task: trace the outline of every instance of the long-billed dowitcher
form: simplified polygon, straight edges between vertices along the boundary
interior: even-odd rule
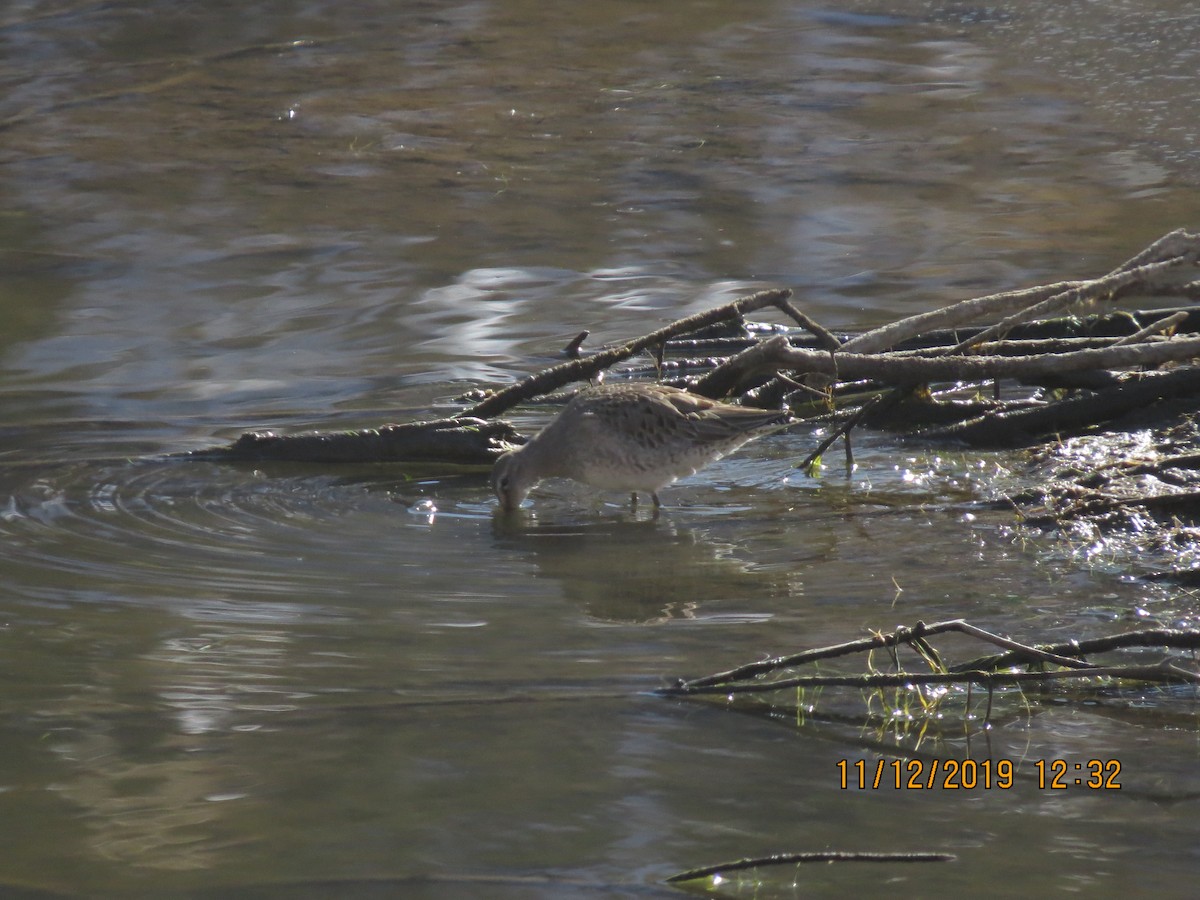
[[[543,478],[565,477],[603,489],[630,491],[635,506],[638,492],[650,492],[656,509],[661,506],[657,491],[682,476],[689,475],[752,439],[789,423],[787,413],[729,405],[665,385],[634,383],[589,387],[579,391],[555,419],[524,445],[499,457],[492,472],[491,482],[503,510],[515,510]]]

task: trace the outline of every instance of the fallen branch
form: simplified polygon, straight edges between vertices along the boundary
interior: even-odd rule
[[[1032,380],[1050,375],[1098,369],[1156,366],[1171,362],[1180,362],[1200,356],[1200,338],[1179,338],[1152,343],[1081,350],[1063,353],[1028,356],[980,356],[974,355],[918,356],[840,352],[835,354],[792,348],[784,336],[775,336],[741,355],[756,353],[754,358],[761,371],[774,367],[807,373],[819,373],[835,376],[840,380],[869,379],[899,386],[932,382],[1010,378]]]
[[[955,327],[987,316],[1004,315],[1022,317],[1018,319],[1009,318],[995,327],[973,335],[968,344],[983,341],[988,331],[999,333],[1033,316],[1029,310],[1041,309],[1045,312],[1069,303],[1076,303],[1108,296],[1115,299],[1116,291],[1138,289],[1170,289],[1163,274],[1179,264],[1200,260],[1200,235],[1178,229],[1162,237],[1106,276],[1092,280],[1062,282],[962,301],[947,307],[910,317],[866,333],[842,345],[841,352],[870,353],[882,351],[934,329]],[[1143,267],[1165,261],[1166,266],[1151,270]],[[1127,275],[1140,270],[1139,277],[1131,279]],[[1151,282],[1138,282],[1149,277]]]
[[[902,627],[891,633],[877,633],[871,637],[748,664],[726,671],[679,683],[677,688],[685,691],[761,677],[776,671],[831,658],[920,642],[937,635],[952,632],[963,633],[1007,649],[1020,655],[1022,659],[1056,663],[1064,666],[1079,665],[1078,659],[1054,654],[1047,656],[1047,651],[1011,640],[971,625],[962,618],[929,625],[920,621],[910,628]]]
[[[798,676],[762,683],[729,685],[714,685],[690,689],[661,689],[663,695],[726,695],[768,693],[799,688],[844,686],[862,689],[887,687],[908,688],[931,685],[960,685],[975,684],[991,688],[1037,682],[1055,682],[1073,678],[1104,678],[1157,683],[1183,682],[1200,685],[1200,674],[1165,662],[1156,665],[1099,667],[1043,672],[998,672],[975,670],[924,673],[920,672],[866,673],[855,675],[824,675]]]
[[[1200,685],[1200,671],[1180,666],[1177,660],[1166,659],[1151,665],[1094,665],[1081,658],[1088,654],[1156,644],[1181,649],[1200,648],[1200,631],[1135,632],[1092,641],[1043,646],[1028,645],[981,629],[961,619],[927,625],[922,622],[884,634],[753,663],[703,677],[680,681],[673,687],[658,690],[662,696],[683,696],[760,694],[814,687],[845,686],[861,689],[902,688],[930,685],[982,685],[992,689],[1000,686],[1053,682],[1079,678],[1164,683],[1180,682]],[[854,674],[788,675],[791,670],[823,660],[883,649],[891,651],[894,664],[900,666],[894,650],[906,645],[915,650],[931,670],[926,672],[886,672],[870,671]],[[945,666],[929,639],[953,631],[1003,648],[1007,652],[954,666]],[[1035,666],[1039,668],[1013,671],[1014,666]],[[1047,671],[1046,666],[1062,667]]]
[[[681,319],[622,346],[601,351],[588,357],[563,363],[530,376],[509,387],[491,394],[459,415],[463,417],[488,418],[500,414],[517,405],[576,381],[587,380],[604,370],[647,349],[662,345],[672,337],[693,332],[720,322],[739,319],[747,313],[785,302],[791,295],[791,291],[774,289],[761,291],[718,308]]]
[[[1121,268],[1103,277],[1057,293],[1004,319],[975,336],[960,343],[946,352],[951,354],[964,352],[974,345],[1005,334],[1015,325],[1042,317],[1053,312],[1102,298],[1111,301],[1135,288],[1140,290],[1163,283],[1163,276],[1172,269],[1186,262],[1195,262],[1195,249],[1186,253],[1159,261],[1130,268]]]
[[[1184,311],[1178,311],[1159,320],[1152,322],[1132,334],[1116,340],[1114,346],[1140,343],[1156,335],[1168,332],[1185,322],[1188,318],[1188,313]]]

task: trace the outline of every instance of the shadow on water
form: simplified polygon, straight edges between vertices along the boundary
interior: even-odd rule
[[[544,525],[522,520],[524,513],[496,517],[497,550],[529,562],[534,578],[551,580],[565,598],[598,622],[663,624],[671,620],[713,619],[727,622],[754,621],[764,615],[725,613],[708,609],[733,596],[744,598],[761,596],[788,597],[792,590],[787,572],[756,571],[751,560],[738,558],[738,546],[706,539],[702,532],[673,524],[668,513],[639,517],[634,514],[609,514],[600,520],[569,525]]]

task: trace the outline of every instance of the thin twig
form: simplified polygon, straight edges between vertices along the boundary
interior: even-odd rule
[[[1200,650],[1200,631],[1179,629],[1142,629],[1096,638],[1049,645],[1040,645],[1036,648],[1053,654],[1069,654],[1082,656],[1137,647],[1159,647],[1180,650]],[[951,672],[968,669],[991,669],[1011,665],[1020,661],[1020,654],[1024,654],[1024,648],[1019,651],[969,661],[950,669]]]
[[[815,336],[824,350],[835,351],[840,349],[842,342],[833,334],[807,315],[795,307],[790,301],[786,299],[777,304],[778,308],[788,315],[802,327]]]
[[[970,626],[963,618],[930,624],[918,622],[912,627],[901,627],[890,633],[875,634],[870,637],[743,665],[730,670],[682,682],[677,686],[685,690],[698,687],[760,677],[782,668],[790,668],[828,658],[834,658],[881,648],[909,644],[913,641],[948,632],[963,632],[1013,651],[1024,651],[1036,657],[1037,649]]]
[[[988,657],[969,665],[975,670],[1022,662],[1042,662],[1085,671],[1095,671],[1100,668],[1078,659],[1086,653],[1132,645],[1149,646],[1160,640],[1169,646],[1200,646],[1200,633],[1174,631],[1134,632],[1125,637],[1126,644],[1111,639],[1083,644],[1072,643],[1049,647],[1028,645],[979,628],[962,619],[956,619],[930,624],[918,622],[911,628],[901,627],[892,632],[752,663],[714,674],[680,682],[672,691],[686,693],[713,686],[720,689],[736,682],[760,678],[777,670],[792,668],[826,659],[918,642],[925,642],[929,637],[952,632],[961,633],[1002,648],[1010,652],[993,658],[1001,662],[987,666]],[[1197,643],[1185,644],[1183,635],[1188,635]],[[959,672],[963,668],[955,667],[950,672]]]
[[[899,403],[908,392],[901,389],[894,389],[883,394],[877,395],[861,405],[857,410],[844,421],[837,425],[803,461],[797,464],[795,468],[808,472],[815,463],[839,437],[846,436],[848,442],[850,432],[863,420],[872,414],[884,412]]]
[[[889,863],[910,863],[951,861],[957,858],[954,854],[935,852],[918,852],[896,853],[838,851],[783,853],[722,863],[693,869],[665,878],[666,883],[679,883],[731,872],[770,866],[807,863],[854,862]]]
[[[1157,665],[1100,667],[1042,672],[999,672],[976,670],[933,673],[867,673],[856,675],[824,675],[800,676],[772,681],[743,684],[722,684],[693,688],[661,688],[658,693],[665,696],[726,695],[764,693],[801,688],[844,686],[861,688],[902,687],[925,685],[974,683],[989,686],[1055,681],[1073,678],[1114,678],[1155,682],[1180,682],[1200,684],[1200,673],[1182,669],[1165,661]]]
[[[1184,311],[1179,311],[1148,325],[1134,333],[1114,341],[1113,346],[1120,346],[1140,343],[1152,336],[1166,332],[1170,330],[1187,319],[1189,314]]]
[[[573,360],[580,358],[580,349],[585,340],[589,337],[591,331],[585,330],[580,333],[568,343],[563,352],[566,357]]]

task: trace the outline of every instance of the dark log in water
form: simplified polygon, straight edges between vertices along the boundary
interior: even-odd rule
[[[315,463],[433,463],[452,465],[491,465],[499,455],[523,441],[509,422],[464,418],[386,425],[379,428],[344,432],[315,432],[281,436],[271,432],[249,432],[229,446],[188,453],[188,457],[232,461],[293,461]]]

